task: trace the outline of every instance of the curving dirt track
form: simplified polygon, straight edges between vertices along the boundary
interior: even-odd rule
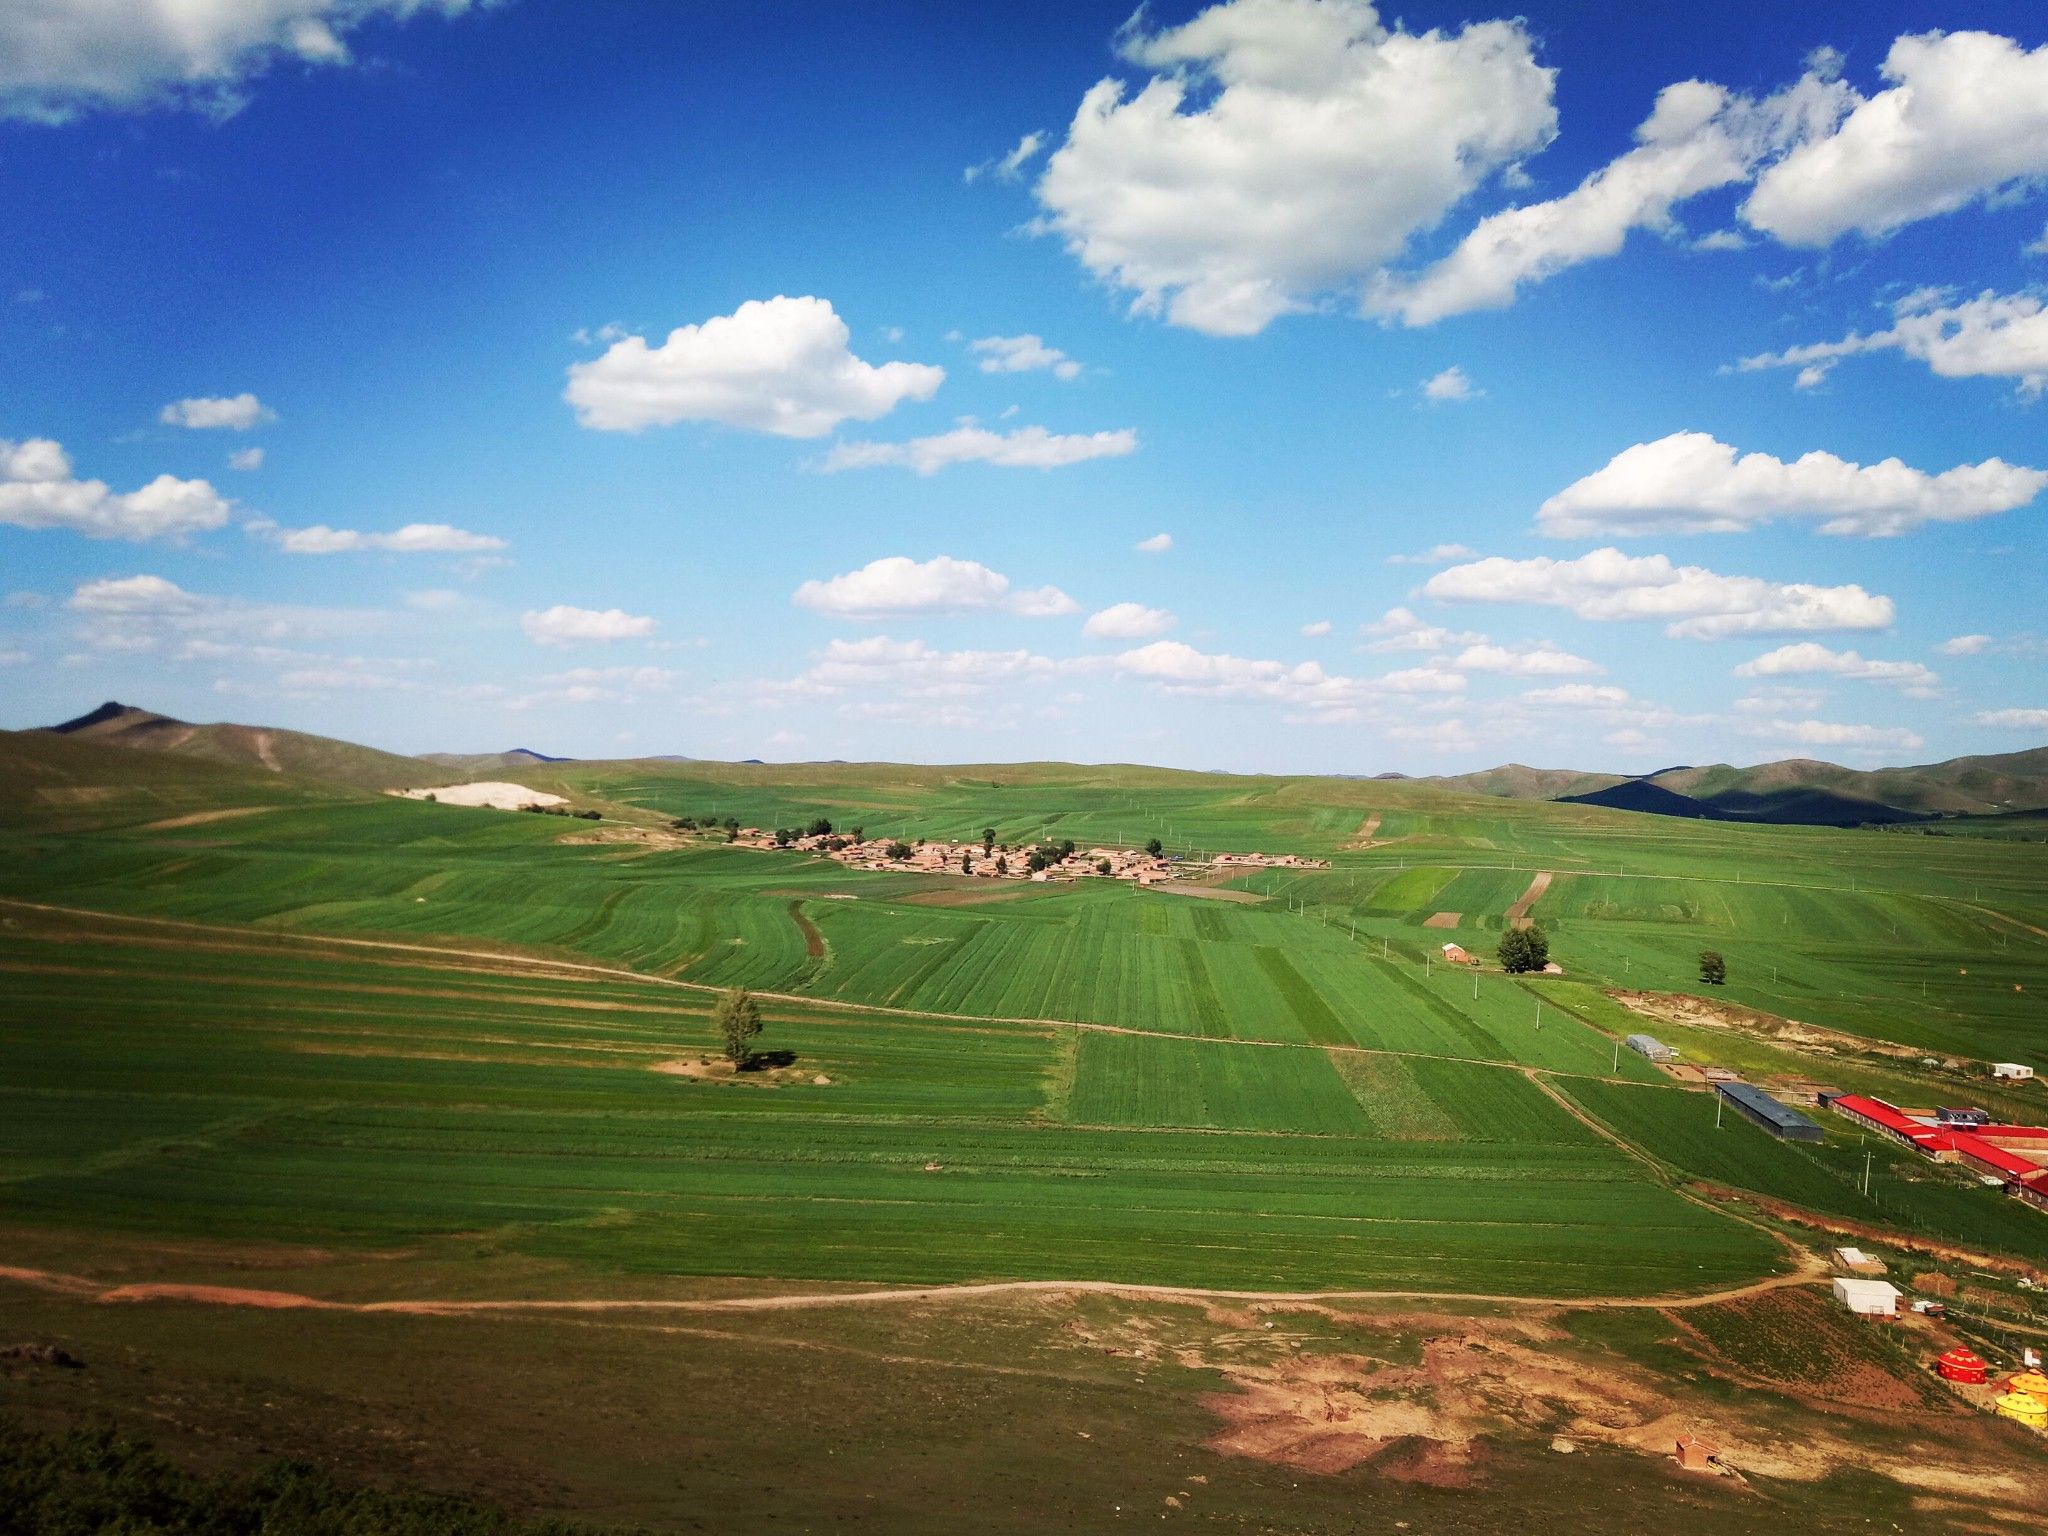
[[[1270,1291],[1183,1287],[1086,1280],[1023,1280],[833,1292],[794,1292],[735,1297],[662,1299],[614,1298],[341,1301],[282,1291],[167,1282],[102,1285],[86,1277],[12,1266],[0,1267],[0,1278],[41,1290],[113,1304],[176,1302],[267,1309],[309,1309],[357,1313],[456,1316],[523,1313],[662,1312],[752,1312],[949,1302],[1019,1294],[1103,1295],[1133,1300],[1264,1303],[1308,1307],[1376,1301],[1481,1303],[1544,1309],[1678,1309],[1714,1305],[1787,1288],[1820,1284],[1828,1277],[1816,1268],[1704,1293],[1624,1298],[1535,1297],[1473,1292],[1386,1290]]]

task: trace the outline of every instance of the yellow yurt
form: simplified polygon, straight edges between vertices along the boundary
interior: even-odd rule
[[[1992,1406],[1996,1413],[2035,1428],[2048,1428],[2048,1404],[2030,1394],[2009,1392],[1993,1400]]]
[[[2029,1394],[2048,1401],[2048,1376],[2037,1370],[2028,1370],[2013,1376],[2007,1384],[2007,1390],[2011,1392]]]

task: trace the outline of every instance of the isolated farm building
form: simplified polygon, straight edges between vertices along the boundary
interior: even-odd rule
[[[1883,1318],[1896,1318],[1900,1291],[1888,1281],[1844,1277],[1837,1277],[1833,1282],[1833,1296],[1852,1312],[1860,1316]]]
[[[1626,1037],[1625,1043],[1628,1048],[1654,1062],[1664,1063],[1677,1060],[1678,1052],[1645,1033],[1632,1033]]]
[[[1472,956],[1461,946],[1453,942],[1448,942],[1440,946],[1446,963],[1464,965],[1475,964]]]
[[[1677,1438],[1675,1455],[1680,1467],[1685,1470],[1710,1472],[1717,1471],[1718,1449],[1694,1435],[1686,1434]]]
[[[1755,1086],[1741,1081],[1716,1083],[1715,1090],[1745,1117],[1775,1137],[1789,1141],[1816,1142],[1823,1140],[1822,1128],[1804,1115],[1788,1107]]]
[[[1886,1267],[1882,1262],[1871,1257],[1856,1247],[1840,1247],[1833,1250],[1832,1258],[1837,1265],[1852,1274],[1867,1277],[1883,1276],[1886,1272]]]
[[[2028,1080],[2035,1076],[2035,1069],[2027,1065],[2016,1063],[1993,1063],[1991,1071],[1994,1079],[2008,1079],[2018,1081]]]
[[[1978,1385],[1986,1384],[1988,1377],[1988,1366],[1984,1360],[1966,1347],[1958,1346],[1937,1357],[1936,1368],[1940,1376],[1947,1380],[1963,1384]]]

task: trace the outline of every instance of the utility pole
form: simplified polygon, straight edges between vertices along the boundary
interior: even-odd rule
[[[1866,1162],[1863,1183],[1863,1193],[1868,1198],[1870,1190],[1871,1165],[1872,1155],[1870,1151],[1866,1149]]]
[[[1620,1043],[1617,1039],[1614,1043],[1610,1075],[1618,1075],[1618,1059],[1620,1047]]]
[[[1722,1116],[1726,1097],[1716,1092],[1716,1119],[1715,1126],[1717,1130],[1722,1127]]]

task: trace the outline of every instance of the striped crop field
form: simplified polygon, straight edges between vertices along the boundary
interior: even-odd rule
[[[1752,1074],[1819,1075],[1941,1103],[1986,1059],[2047,1064],[2048,876],[2029,843],[1668,822],[1367,781],[1245,779],[1121,769],[548,765],[533,780],[603,807],[605,826],[288,786],[154,764],[134,784],[0,785],[0,1222],[340,1245],[432,1243],[483,1232],[503,1251],[634,1272],[857,1280],[1072,1277],[1271,1288],[1380,1287],[1597,1295],[1703,1285],[1768,1272],[1779,1251],[1761,1234],[1682,1195],[1694,1179],[2018,1252],[2040,1243],[2048,1223],[1990,1194],[1893,1166],[1875,1201],[1859,1193],[1861,1147],[1791,1148],[1710,1122],[1712,1104],[1615,1044],[1635,1021],[1610,991],[1693,992],[1702,947],[1728,956],[1723,1001],[1910,1052],[1819,1056],[1742,1035],[1726,1059]],[[681,814],[776,824],[824,815],[877,836],[999,835],[1311,854],[1329,865],[1216,875],[1249,901],[1218,902],[1105,882],[994,888],[944,876],[860,873],[818,858],[635,835]],[[727,1085],[655,1069],[712,1055],[711,993],[740,985],[768,994],[772,1044],[794,1058],[762,1079]],[[1483,962],[1538,870],[1553,878],[1533,909],[1564,975],[1535,982],[1444,962],[1437,911]],[[1693,1059],[1713,1060],[1716,1030],[1681,1036]]]

